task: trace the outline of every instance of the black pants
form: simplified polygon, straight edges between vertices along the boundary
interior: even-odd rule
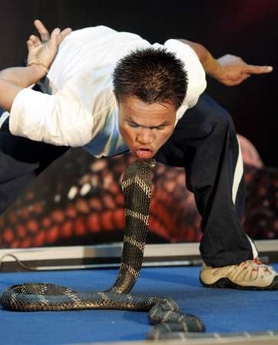
[[[184,167],[186,174],[186,181],[188,189],[194,193],[196,204],[202,218],[201,229],[203,233],[200,248],[202,258],[209,266],[222,266],[239,263],[257,256],[257,252],[254,245],[246,235],[241,225],[241,217],[244,209],[245,193],[245,188],[243,172],[243,165],[233,122],[228,112],[221,107],[208,95],[203,94],[195,107],[189,110],[178,123],[171,138],[159,151],[156,158],[160,162],[170,165]]]
[[[202,217],[202,225],[203,237],[201,242],[200,249],[203,260],[209,265],[220,266],[239,263],[248,259],[252,259],[256,254],[254,246],[244,232],[241,226],[240,220],[244,205],[244,183],[242,172],[238,174],[238,167],[242,167],[235,130],[229,114],[208,96],[204,94],[200,98],[196,106],[188,111],[178,123],[169,141],[161,148],[156,157],[157,160],[168,165],[185,167],[188,188],[194,193],[198,209]],[[13,202],[23,189],[28,184],[53,161],[66,152],[67,147],[58,147],[42,143],[35,142],[25,138],[16,137],[11,135],[8,128],[8,121],[6,121],[0,130],[0,214]]]
[[[2,214],[8,207],[36,177],[55,160],[67,151],[68,147],[60,147],[30,140],[26,138],[14,136],[10,133],[8,119],[2,124],[0,131],[0,214]]]

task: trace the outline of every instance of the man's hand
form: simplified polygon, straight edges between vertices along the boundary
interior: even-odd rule
[[[27,45],[29,53],[28,56],[28,67],[17,67],[7,68],[1,71],[0,72],[0,107],[10,112],[12,106],[15,98],[22,89],[29,87],[34,84],[47,74],[47,72],[56,55],[59,45],[63,40],[72,30],[68,28],[62,31],[58,28],[49,33],[41,21],[37,20],[34,23],[39,33],[40,37],[34,35],[30,35]]]
[[[257,74],[263,74],[272,72],[273,68],[270,66],[261,66],[251,65],[246,63],[239,57],[232,55],[225,55],[217,60],[219,66],[213,74],[212,76],[220,82],[228,86],[232,86],[237,85],[241,83],[252,75]]]
[[[27,61],[29,65],[35,64],[41,66],[46,70],[48,70],[52,63],[54,59],[60,44],[69,33],[70,35],[71,29],[67,28],[62,31],[58,28],[54,29],[50,34],[46,28],[40,20],[35,20],[34,25],[38,32],[40,37],[33,35],[30,36],[27,42],[28,52],[28,56]]]

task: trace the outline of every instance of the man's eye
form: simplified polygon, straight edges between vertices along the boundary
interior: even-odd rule
[[[151,127],[151,129],[158,130],[162,130],[166,127],[163,125],[155,127]]]
[[[130,122],[128,123],[130,127],[134,128],[138,128],[139,126],[139,125],[135,123]]]

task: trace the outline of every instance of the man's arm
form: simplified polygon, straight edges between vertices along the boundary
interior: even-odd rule
[[[263,74],[267,73],[272,72],[273,68],[270,66],[260,66],[252,65],[248,64],[239,57],[232,55],[227,54],[222,57],[216,60],[212,55],[203,45],[188,40],[182,39],[178,40],[190,46],[194,50],[203,66],[204,69],[208,75],[214,78],[227,86],[233,86],[239,84],[254,74]]]
[[[0,72],[0,104],[1,108],[6,109],[4,110],[10,111],[14,100],[16,96],[22,89],[30,86],[38,81],[46,75],[45,70],[41,69],[39,65],[33,65],[26,67],[19,67],[9,68]]]
[[[50,35],[44,25],[37,19],[34,24],[39,33],[40,37],[33,35],[30,36],[27,42],[28,52],[28,67],[15,67],[6,69],[0,72],[0,107],[1,107],[9,112],[16,96],[22,89],[30,86],[37,82],[46,75],[49,68],[55,57],[59,45],[63,40],[72,30],[68,28],[62,31],[60,31],[57,27]]]

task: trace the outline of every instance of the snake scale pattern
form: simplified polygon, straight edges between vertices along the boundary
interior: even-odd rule
[[[148,334],[147,339],[162,339],[164,334],[171,332],[203,332],[205,327],[202,321],[196,316],[182,313],[174,300],[170,298],[135,294],[130,293],[140,273],[148,230],[149,214],[152,180],[152,170],[155,165],[155,160],[137,160],[126,169],[121,184],[125,200],[125,218],[126,222],[123,249],[119,271],[115,282],[111,288],[105,291],[76,291],[69,288],[53,284],[43,283],[25,283],[9,287],[1,294],[0,303],[4,309],[19,311],[51,311],[93,309],[112,309],[149,311],[149,321],[154,326]]]

